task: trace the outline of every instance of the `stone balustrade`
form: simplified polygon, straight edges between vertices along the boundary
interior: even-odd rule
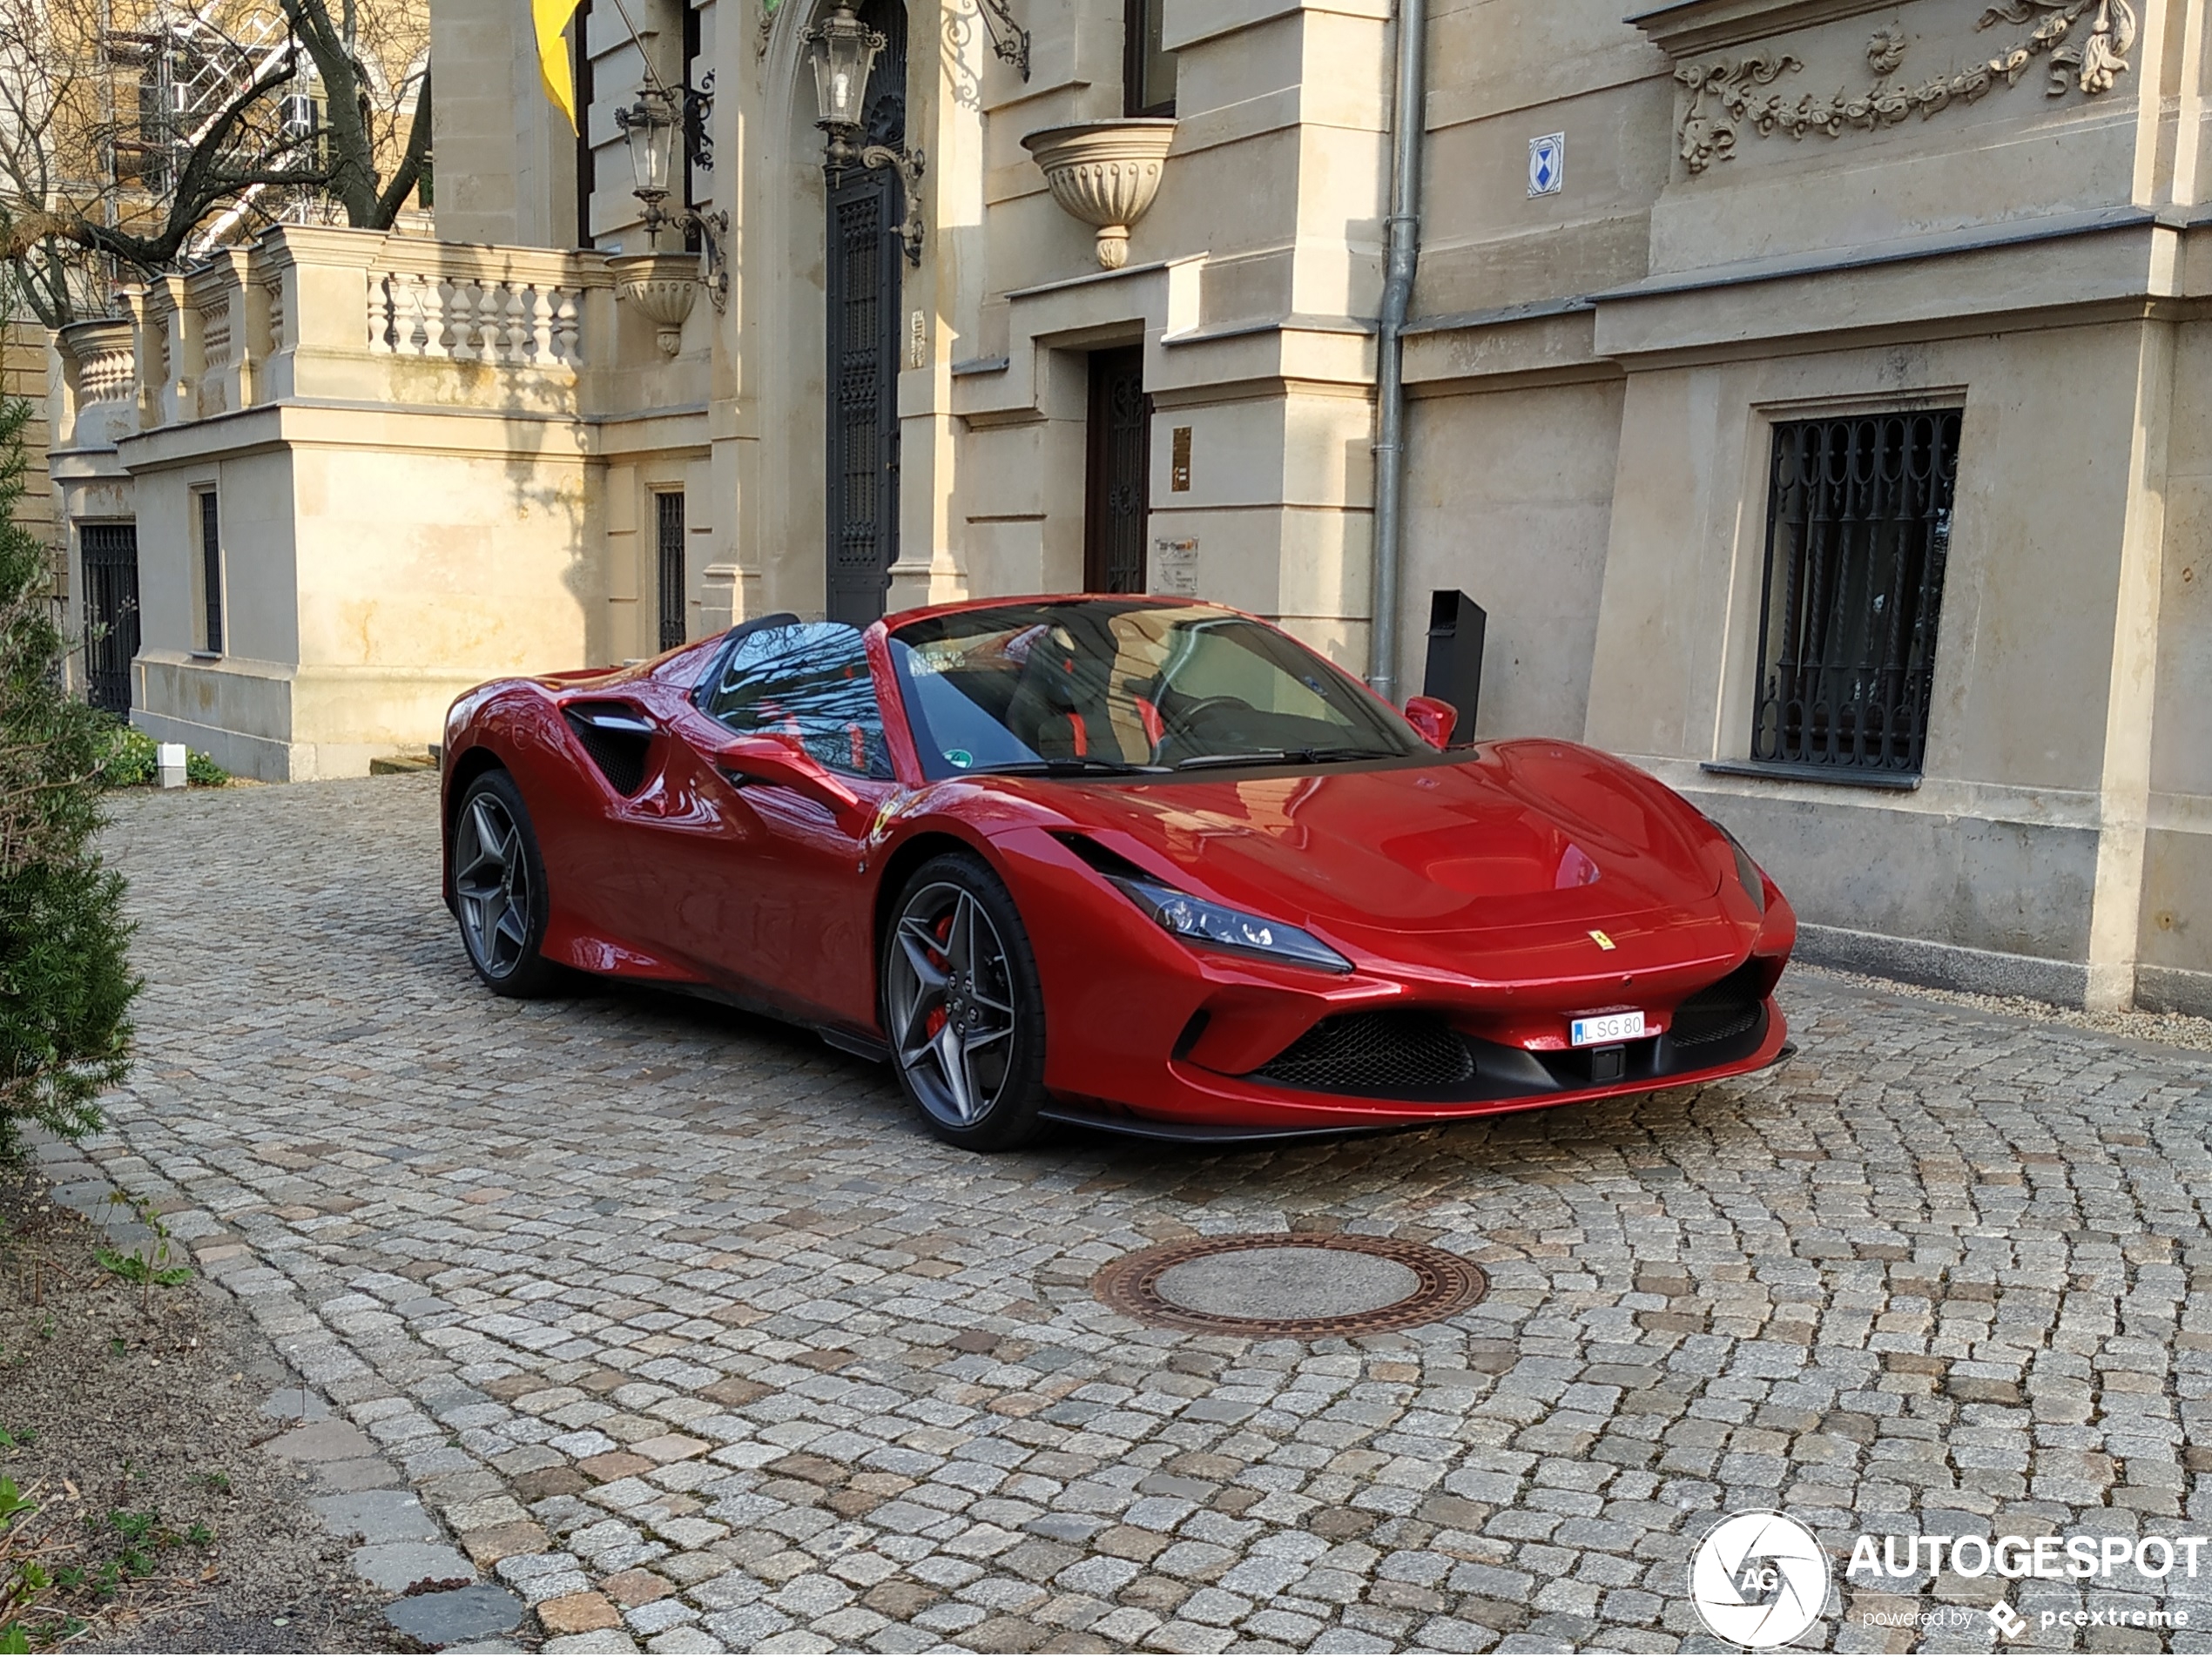
[[[584,412],[591,373],[613,366],[613,279],[597,253],[448,243],[381,232],[287,226],[273,228],[248,247],[226,249],[186,274],[161,277],[121,294],[125,316],[77,324],[60,333],[64,387],[57,431],[57,448],[103,448],[130,436],[287,401],[344,401],[384,407],[575,415]]]
[[[582,291],[571,286],[396,268],[376,273],[369,293],[368,340],[371,352],[506,367],[581,366]]]

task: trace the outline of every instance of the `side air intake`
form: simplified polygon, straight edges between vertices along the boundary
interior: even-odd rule
[[[610,785],[624,797],[633,796],[643,787],[654,726],[635,709],[624,704],[580,702],[564,707],[563,717]]]
[[[1676,1048],[1695,1048],[1743,1035],[1759,1023],[1763,1000],[1758,990],[1758,963],[1747,962],[1727,977],[1693,994],[1679,1005],[1669,1025],[1669,1034]]]

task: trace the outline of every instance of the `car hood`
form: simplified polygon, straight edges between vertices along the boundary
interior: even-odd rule
[[[1103,845],[1131,855],[1130,840],[1218,898],[1351,942],[1579,925],[1652,915],[1710,918],[1724,867],[1707,844],[1716,838],[1689,807],[1647,775],[1595,751],[1561,742],[1488,744],[1460,762],[1291,773],[1249,771],[1171,783],[1079,786],[1064,805]]]

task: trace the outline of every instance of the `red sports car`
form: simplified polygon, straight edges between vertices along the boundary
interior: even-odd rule
[[[1170,1139],[1263,1138],[1425,1122],[1706,1081],[1773,1063],[1786,1034],[1771,994],[1795,939],[1791,909],[1739,844],[1658,781],[1600,751],[1548,738],[1449,747],[1451,709],[1416,697],[1405,716],[1286,634],[1241,612],[1180,599],[1085,596],[978,602],[896,615],[867,629],[772,615],[635,667],[493,682],[462,697],[449,713],[444,752],[445,892],[477,973],[498,994],[542,994],[568,969],[680,987],[813,1027],[834,1045],[888,1061],[934,1132],[979,1150],[1017,1145],[1056,1120]]]

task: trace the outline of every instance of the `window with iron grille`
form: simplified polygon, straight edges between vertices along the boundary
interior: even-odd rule
[[[687,639],[685,545],[685,495],[679,490],[656,495],[658,626],[658,646],[663,651],[684,645]]]
[[[127,720],[132,706],[132,664],[141,646],[136,523],[85,523],[79,531],[84,595],[88,700],[94,705]]]
[[[1750,742],[1750,761],[1765,770],[1906,786],[1922,770],[1956,476],[1961,411],[1954,408],[1784,422],[1774,428],[1760,638],[1760,677]]]
[[[204,624],[204,650],[219,655],[224,650],[224,616],[219,509],[217,493],[210,489],[198,495]]]

